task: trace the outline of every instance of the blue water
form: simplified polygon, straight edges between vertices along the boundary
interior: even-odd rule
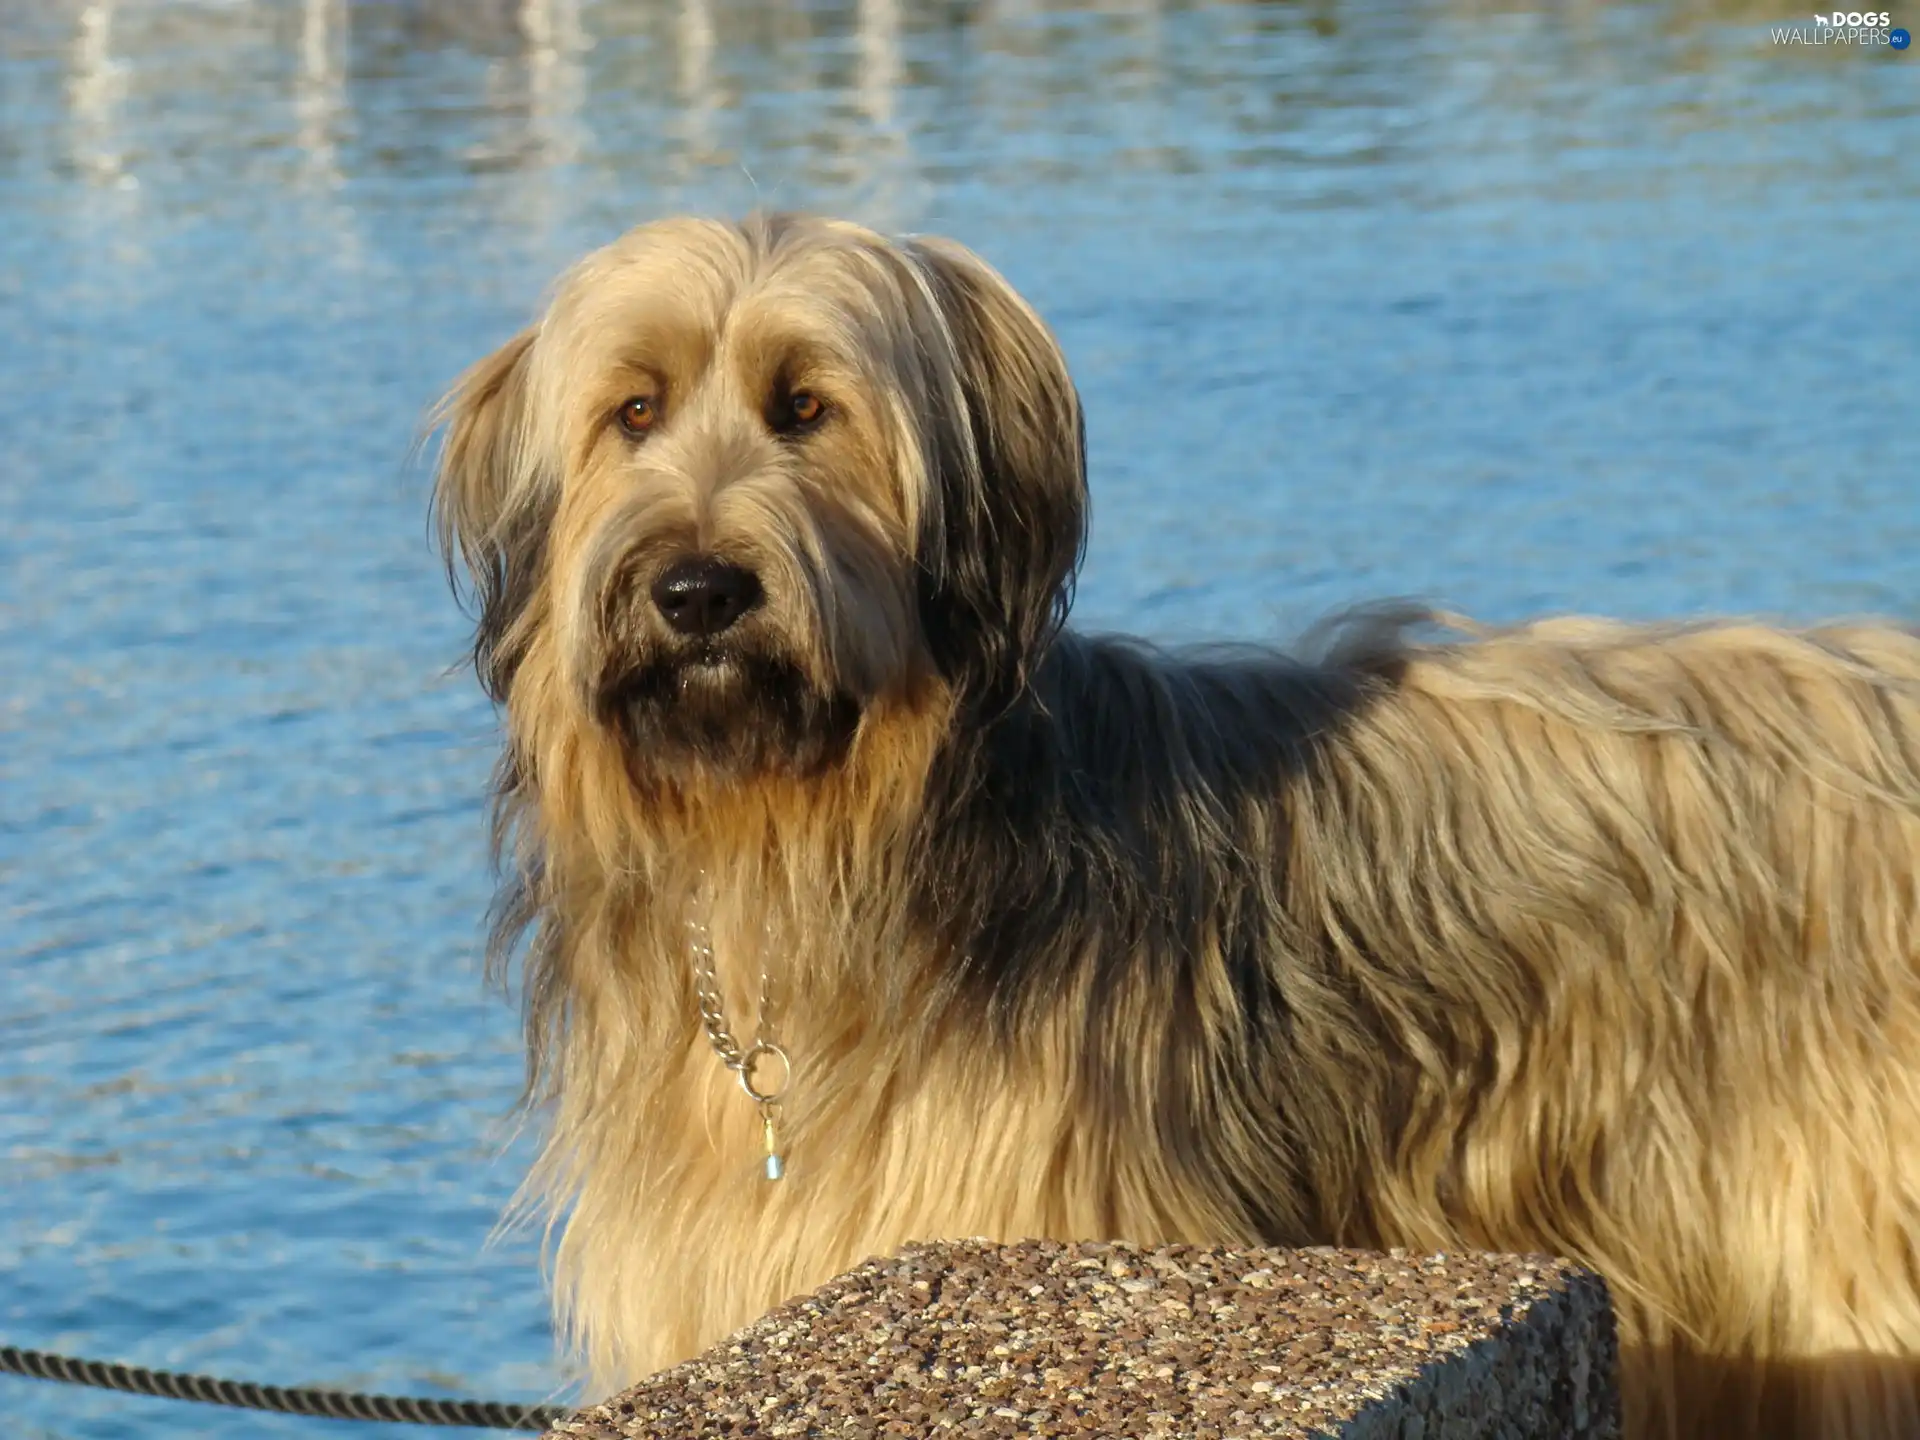
[[[1544,612],[1920,612],[1920,58],[1773,44],[1770,11],[1732,4],[1497,6],[1319,0],[1297,5],[615,3],[0,0],[0,1341],[276,1382],[535,1400],[559,1383],[532,1234],[486,1242],[528,1158],[506,1124],[520,1076],[514,1011],[477,974],[492,716],[455,662],[464,632],[426,539],[424,479],[404,462],[419,414],[457,370],[518,327],[562,264],[636,220],[669,211],[803,206],[962,237],[1002,267],[1057,325],[1089,405],[1097,510],[1080,618],[1167,636],[1285,634],[1343,601],[1414,591],[1496,620]],[[10,1436],[321,1436],[333,1428],[0,1380]]]

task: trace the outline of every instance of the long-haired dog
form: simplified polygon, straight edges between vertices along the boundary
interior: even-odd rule
[[[1645,628],[1576,620],[1449,638],[1408,612],[1351,617],[1300,659],[1264,649],[1176,653],[1063,628],[1088,513],[1081,408],[1058,346],[1032,308],[966,249],[807,217],[645,225],[569,271],[539,322],[471,370],[445,402],[436,499],[452,564],[470,571],[478,612],[476,669],[504,713],[495,959],[524,953],[531,1096],[550,1117],[537,1189],[566,1220],[556,1255],[562,1309],[602,1388],[677,1361],[860,1260],[916,1239],[1037,1237],[1554,1252],[1595,1266],[1616,1296],[1634,1433],[1896,1435],[1920,1429],[1920,638],[1894,626]]]

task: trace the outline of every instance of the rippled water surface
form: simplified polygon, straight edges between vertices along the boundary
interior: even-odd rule
[[[1283,634],[1342,601],[1416,591],[1498,620],[1550,610],[1920,613],[1920,58],[1773,44],[1778,11],[1699,4],[1492,6],[1374,0],[1202,5],[591,3],[0,2],[0,1341],[289,1383],[538,1399],[558,1383],[532,1236],[486,1241],[527,1160],[505,1125],[519,1077],[513,1009],[481,987],[475,952],[486,896],[482,801],[494,720],[456,660],[464,631],[426,540],[423,479],[404,464],[418,416],[452,374],[521,324],[560,265],[644,216],[793,205],[958,235],[997,262],[1058,327],[1088,402],[1097,512],[1080,618],[1165,635]],[[9,1435],[318,1435],[328,1427],[0,1381]]]

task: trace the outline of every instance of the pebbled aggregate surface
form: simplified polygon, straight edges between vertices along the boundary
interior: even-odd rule
[[[1172,1440],[1337,1436],[1347,1440],[1549,1440],[1613,1440],[1618,1430],[1613,1323],[1603,1282],[1554,1258],[1455,1254],[1428,1256],[1319,1249],[1253,1250],[1033,1242],[1012,1246],[967,1242],[918,1246],[866,1264],[785,1305],[711,1350],[559,1425],[550,1435],[602,1440],[704,1436],[977,1437],[1100,1435]]]

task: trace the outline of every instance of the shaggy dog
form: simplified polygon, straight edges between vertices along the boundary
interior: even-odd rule
[[[1631,1434],[1914,1435],[1920,1415],[1920,636],[1891,626],[1644,628],[1574,619],[1496,633],[1435,634],[1418,612],[1349,616],[1298,657],[1263,649],[1177,653],[1063,628],[1088,513],[1081,406],[1049,329],[995,272],[958,245],[805,217],[648,224],[577,264],[538,323],[471,370],[444,403],[436,501],[451,564],[469,571],[478,611],[475,665],[505,717],[495,960],[524,951],[531,1095],[551,1120],[536,1187],[566,1219],[556,1258],[562,1310],[602,1389],[680,1360],[865,1257],[916,1239],[1034,1237],[1555,1252],[1600,1270],[1617,1298]]]

